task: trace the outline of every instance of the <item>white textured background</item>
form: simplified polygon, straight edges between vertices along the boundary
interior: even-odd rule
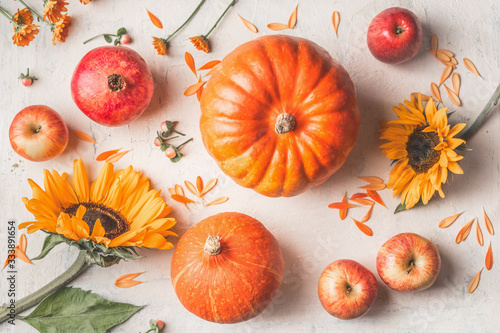
[[[207,208],[191,206],[190,210],[166,197],[179,223],[172,229],[180,234],[203,218],[222,211],[240,211],[262,221],[279,241],[285,258],[285,275],[279,294],[268,310],[248,322],[224,326],[203,321],[183,308],[175,296],[170,279],[170,262],[173,251],[143,251],[145,258],[104,269],[93,267],[74,281],[73,285],[96,293],[108,299],[147,306],[125,323],[115,328],[113,332],[145,332],[151,318],[165,320],[168,332],[311,332],[332,330],[350,332],[492,332],[498,329],[500,307],[499,266],[496,262],[491,271],[484,270],[478,289],[470,296],[466,291],[467,283],[483,265],[488,243],[492,241],[494,258],[500,258],[498,235],[490,237],[482,223],[483,206],[500,234],[499,173],[500,115],[497,109],[470,144],[474,151],[466,153],[461,165],[466,174],[452,178],[444,188],[446,199],[433,199],[430,205],[395,215],[391,213],[398,203],[389,190],[380,192],[389,209],[377,205],[368,224],[374,231],[373,238],[363,235],[350,220],[340,221],[336,210],[327,209],[327,204],[340,200],[346,189],[350,195],[363,183],[354,176],[375,175],[388,179],[390,161],[379,150],[378,121],[396,118],[391,107],[407,98],[412,91],[430,92],[430,81],[438,82],[444,66],[425,51],[434,32],[438,35],[440,46],[454,52],[459,63],[457,70],[462,80],[460,95],[464,106],[454,107],[442,88],[443,103],[457,110],[451,121],[472,123],[500,81],[500,5],[494,0],[451,1],[299,1],[297,27],[282,33],[308,38],[323,46],[347,68],[357,88],[362,120],[358,142],[343,168],[322,185],[294,198],[270,199],[238,186],[221,172],[204,149],[198,128],[199,104],[195,97],[183,97],[183,90],[195,81],[184,61],[183,52],[191,51],[198,66],[210,60],[221,58],[237,46],[258,36],[275,33],[265,27],[270,22],[286,22],[298,1],[241,0],[230,11],[210,37],[212,52],[207,54],[195,50],[187,38],[206,32],[230,0],[207,0],[200,12],[172,41],[168,56],[157,56],[151,44],[151,35],[163,37],[175,29],[197,4],[197,0],[175,1],[96,0],[85,6],[73,0],[68,8],[73,20],[67,43],[52,46],[50,30],[44,27],[30,46],[22,48],[12,45],[12,26],[0,17],[1,74],[0,79],[0,145],[2,153],[0,172],[0,259],[7,255],[6,221],[13,217],[18,223],[33,219],[20,200],[24,196],[31,197],[27,177],[43,185],[43,168],[70,172],[74,158],[82,157],[93,180],[102,164],[94,159],[100,152],[120,147],[133,150],[115,165],[117,169],[131,165],[142,170],[163,193],[175,184],[201,176],[206,180],[217,176],[220,182],[207,197],[230,196],[228,203]],[[376,273],[375,260],[378,249],[389,237],[401,232],[416,232],[436,243],[442,256],[442,270],[432,289],[413,294],[402,294],[392,291],[379,280],[379,297],[367,316],[351,321],[341,321],[324,312],[317,296],[317,281],[324,267],[332,261],[343,258],[355,259]],[[101,38],[83,46],[83,41],[99,33],[113,33],[124,25],[134,41],[130,46],[144,57],[155,78],[155,96],[148,110],[130,126],[110,128],[95,124],[76,108],[70,95],[70,79],[77,62],[92,48],[106,44]],[[10,148],[7,129],[18,110],[33,104],[45,104],[60,112],[70,128],[90,133],[100,143],[96,146],[71,137],[67,150],[55,160],[37,163],[22,159]],[[424,31],[424,44],[417,57],[405,64],[393,66],[375,61],[366,45],[366,30],[372,18],[380,11],[393,5],[411,9],[420,18]],[[32,266],[18,261],[18,296],[35,291],[70,266],[78,251],[60,244],[50,255]],[[166,119],[180,121],[179,129],[195,139],[182,150],[186,155],[179,164],[172,164],[152,144],[160,123]],[[461,226],[474,217],[480,218],[486,246],[477,245],[474,229],[464,243],[456,246],[454,239]],[[138,279],[146,282],[127,290],[114,287],[115,279],[125,273],[145,271]],[[28,236],[27,256],[34,257],[39,253],[45,234],[39,232]],[[17,78],[28,67],[39,79],[32,87],[24,88]],[[436,227],[441,218],[466,211],[450,228],[442,230]],[[0,325],[0,332],[32,332],[32,328],[18,320],[15,327],[5,324]],[[462,64],[463,57],[471,58],[482,75],[481,79],[468,72]],[[164,22],[164,30],[156,29],[148,19],[144,6]],[[240,14],[260,28],[257,35],[245,29],[236,14]],[[340,13],[341,21],[337,38],[329,20],[334,9]],[[7,300],[5,270],[0,277],[0,303]],[[5,0],[0,5],[13,13],[18,6],[17,2]],[[365,212],[358,208],[350,211],[350,216],[360,218]],[[28,1],[40,10],[40,1]]]

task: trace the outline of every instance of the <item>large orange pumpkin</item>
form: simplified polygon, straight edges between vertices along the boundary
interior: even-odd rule
[[[262,312],[271,302],[278,290],[282,280],[284,271],[284,262],[278,242],[270,232],[257,220],[244,214],[231,212],[214,215],[200,222],[188,230],[178,242],[171,264],[171,277],[174,290],[183,306],[192,313],[206,320],[219,323],[234,323],[250,319]]]
[[[280,35],[262,37],[241,45],[223,59],[218,70],[210,78],[202,95],[200,128],[205,147],[223,171],[241,185],[268,196],[293,196],[324,182],[343,165],[356,140],[360,121],[357,105],[355,88],[346,70],[320,46],[306,39]]]

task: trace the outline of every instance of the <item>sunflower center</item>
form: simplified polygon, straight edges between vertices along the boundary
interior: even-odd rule
[[[440,153],[434,149],[439,143],[439,137],[437,133],[433,132],[422,132],[425,126],[420,126],[415,129],[413,133],[409,135],[406,145],[406,150],[408,154],[409,164],[416,173],[425,173],[434,165],[439,161]]]
[[[126,232],[129,231],[129,224],[123,216],[118,212],[104,205],[93,202],[85,202],[83,203],[75,204],[65,209],[66,213],[72,216],[76,215],[79,206],[81,205],[85,207],[86,211],[82,219],[88,224],[90,234],[92,233],[97,219],[99,219],[101,224],[105,231],[105,238],[113,239]]]

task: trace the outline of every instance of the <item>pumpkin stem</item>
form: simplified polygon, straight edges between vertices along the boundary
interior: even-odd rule
[[[294,130],[296,126],[296,120],[291,114],[287,113],[280,113],[276,119],[275,129],[276,133],[281,134],[283,134]]]
[[[208,237],[204,246],[204,252],[212,256],[219,254],[221,251],[220,237],[218,236],[208,236]]]
[[[108,89],[111,92],[118,92],[125,89],[126,85],[126,84],[125,80],[123,76],[119,74],[112,74],[107,77],[107,81]]]

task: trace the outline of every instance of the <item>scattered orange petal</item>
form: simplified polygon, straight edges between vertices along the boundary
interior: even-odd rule
[[[200,70],[206,70],[211,69],[215,66],[219,64],[220,64],[221,61],[219,60],[212,60],[207,63],[199,68],[197,69]]]
[[[346,218],[347,214],[348,208],[343,208],[339,209],[339,216],[341,220],[344,220]],[[345,192],[344,196],[341,203],[343,204],[347,204],[347,192]]]
[[[444,49],[436,49],[437,53],[441,53],[445,55],[450,58],[450,59],[454,57],[454,55],[451,51]]]
[[[371,206],[366,214],[362,219],[360,222],[360,223],[364,223],[368,221],[370,218],[371,217],[374,205],[371,205]]]
[[[96,144],[98,143],[89,135],[83,132],[78,130],[74,130],[73,132],[77,138],[83,141],[84,141]]]
[[[142,281],[138,281],[132,280],[141,274],[145,273],[144,272],[140,272],[138,273],[133,273],[124,275],[116,279],[115,283],[115,287],[116,286],[120,288],[128,288],[139,284],[143,282]]]
[[[448,95],[448,96],[454,105],[460,106],[461,104],[461,102],[458,96],[454,91],[450,89],[445,85],[444,86],[445,88]]]
[[[288,25],[287,25],[280,23],[271,23],[266,26],[271,30],[275,31],[279,31],[283,30],[288,29]]]
[[[491,246],[491,241],[490,243],[485,260],[485,266],[487,270],[491,270],[493,263],[493,258]]]
[[[494,235],[494,229],[492,224],[484,209],[483,207],[483,210],[484,220],[486,228],[490,235]]]
[[[456,244],[458,244],[466,239],[470,233],[472,226],[472,225],[475,220],[476,219],[474,219],[469,222],[461,229],[457,235],[456,240]]]
[[[359,188],[367,190],[379,191],[385,189],[386,187],[386,185],[384,184],[370,184],[360,187]]]
[[[385,207],[386,208],[387,208],[384,202],[380,196],[376,191],[371,190],[367,190],[368,195],[376,202]]]
[[[182,203],[194,203],[196,202],[192,200],[183,195],[173,194],[175,195],[171,195],[171,198],[176,201]]]
[[[122,148],[118,149],[106,151],[102,153],[97,156],[96,161],[103,161],[107,159],[111,156],[117,153]]]
[[[151,21],[157,28],[162,29],[163,27],[162,23],[156,16],[146,9],[147,12]]]
[[[424,94],[422,94],[420,93],[422,101],[427,101],[431,98],[430,97]],[[418,100],[418,97],[419,93],[417,92],[415,92],[410,95],[416,99],[414,100]]]
[[[19,246],[16,246],[15,251],[15,256],[21,260],[27,263],[32,264],[33,264],[30,259],[26,256],[25,252],[20,249]]]
[[[255,25],[245,19],[239,15],[238,16],[246,28],[250,31],[257,34],[258,30]]]
[[[129,150],[121,152],[117,153],[116,153],[110,156],[106,159],[106,162],[113,163],[117,162],[118,161],[126,154],[131,150]]]
[[[474,64],[469,59],[465,58],[463,58],[463,61],[466,68],[471,72],[479,77],[481,77],[476,68]]]
[[[336,36],[338,36],[338,29],[340,21],[340,17],[338,12],[336,11],[335,10],[332,14],[332,23]]]
[[[374,201],[367,199],[350,199],[353,201],[359,204],[364,205],[374,205]]]
[[[200,103],[201,99],[201,96],[203,92],[204,88],[202,85],[196,92],[197,99]],[[198,83],[202,82],[201,77],[200,75],[198,82],[200,82]]]
[[[195,76],[196,76],[196,71],[195,66],[194,59],[190,53],[189,52],[185,52],[185,61],[188,66]]]
[[[197,176],[196,181],[196,185],[198,193],[200,193],[200,196],[203,190],[204,186],[202,178],[199,176]]]
[[[434,97],[442,104],[441,95],[439,89],[439,88],[436,84],[432,82],[431,85],[431,92]]]
[[[27,239],[25,234],[21,234],[21,236],[19,238],[19,243],[18,245],[21,250],[21,251],[26,252],[27,246]]]
[[[211,70],[204,75],[205,76],[209,76],[216,72],[220,67],[221,65],[220,63],[216,65],[211,69],[209,69]]]
[[[184,196],[184,191],[180,185],[176,184],[175,187],[175,194],[177,194],[183,196]]]
[[[434,33],[433,36],[431,38],[431,50],[433,53],[435,57],[438,47],[438,38]]]
[[[356,221],[358,220],[352,219],[357,227],[358,227],[358,229],[366,235],[369,236],[373,236],[373,231],[367,226],[363,223]]]
[[[439,84],[440,87],[444,81],[446,81],[452,72],[453,70],[453,66],[447,66],[442,73]]]
[[[364,198],[370,195],[367,193],[356,193],[352,195],[350,199],[352,199],[350,200]]]
[[[483,246],[484,242],[483,234],[479,225],[479,221],[476,221],[476,234],[477,240],[480,246]]]
[[[227,197],[220,197],[206,204],[206,206],[217,205],[217,204],[221,204],[225,202],[230,198]]]
[[[441,60],[445,62],[450,62],[451,58],[441,50],[439,48],[436,53],[436,57],[440,60]]]
[[[201,82],[197,82],[197,83],[192,85],[185,90],[184,93],[185,96],[190,96],[196,93],[206,82],[207,81],[203,81]]]
[[[191,193],[199,198],[201,198],[201,196],[199,192],[198,192],[196,188],[192,183],[188,181],[184,181],[184,183],[189,192],[191,192]]]
[[[373,176],[368,176],[364,177],[356,177],[367,182],[371,184],[383,184],[383,180],[381,178]]]
[[[214,188],[217,183],[218,179],[216,178],[212,178],[214,179],[209,180],[206,184],[203,189],[200,193],[202,195],[206,194],[207,193]]]
[[[474,292],[476,289],[478,285],[480,278],[480,274],[481,276],[482,268],[472,279],[469,283],[467,288],[467,292],[470,294]]]
[[[168,188],[169,193],[172,195],[176,194],[175,188]]]
[[[292,13],[289,18],[288,23],[288,27],[289,29],[293,29],[295,27],[297,20],[297,13],[298,5],[297,5]]]
[[[350,204],[342,202],[338,202],[336,203],[332,203],[328,205],[328,208],[334,209],[338,209],[342,210],[343,209],[347,209],[352,208],[357,206]]]
[[[444,218],[439,224],[439,228],[446,228],[448,227],[455,222],[455,221],[463,212],[456,214],[455,215]]]
[[[10,261],[14,260],[16,258],[16,254],[14,248],[11,252],[10,250],[9,253],[6,259],[5,263],[3,267],[4,269],[10,262]]]
[[[458,96],[459,93],[460,87],[460,78],[458,74],[457,73],[453,73],[452,78],[452,82],[453,88],[455,92]]]

